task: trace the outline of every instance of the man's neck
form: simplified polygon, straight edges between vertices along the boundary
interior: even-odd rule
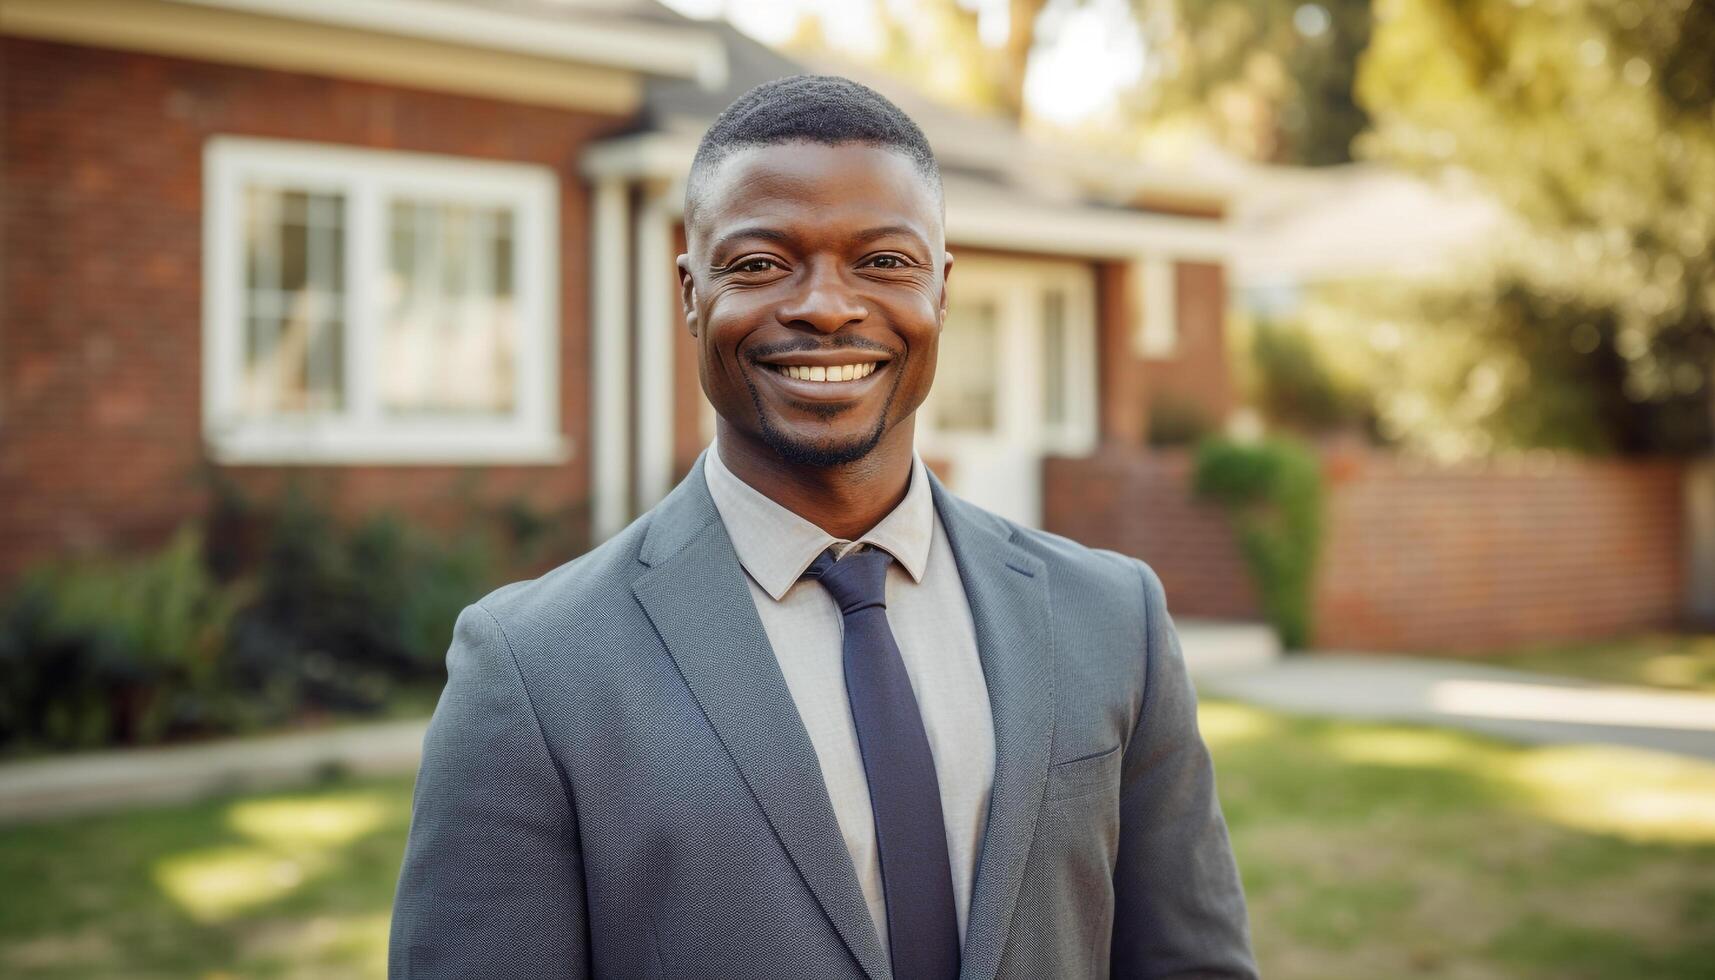
[[[826,468],[786,462],[769,445],[742,435],[718,419],[716,448],[724,465],[746,484],[837,538],[857,540],[900,504],[908,492],[913,458],[912,419],[908,419],[889,430],[871,452],[851,463]]]

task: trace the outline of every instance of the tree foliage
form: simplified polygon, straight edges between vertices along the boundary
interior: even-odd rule
[[[979,29],[979,10],[974,6],[954,0],[919,0],[903,6],[878,0],[874,8],[884,40],[880,50],[871,60],[874,66],[909,82],[931,96],[948,103],[997,112],[1018,120],[1024,115],[1024,88],[1030,57],[1037,41],[1037,20],[1048,0],[1003,0],[1008,15],[1006,37],[997,45],[984,44]],[[804,16],[797,35],[787,44],[791,49],[807,53],[841,48],[840,38],[829,38],[819,15]]]
[[[1447,326],[1475,323],[1474,332],[1494,341],[1499,358],[1533,371],[1539,391],[1521,386],[1514,401],[1538,416],[1571,410],[1552,404],[1555,385],[1577,380],[1597,413],[1597,444],[1621,450],[1683,452],[1706,447],[1715,427],[1711,369],[1715,362],[1715,0],[1379,0],[1374,38],[1360,65],[1357,94],[1375,123],[1360,141],[1361,153],[1430,174],[1473,179],[1503,201],[1524,223],[1523,233],[1494,256],[1492,273],[1421,299],[1418,320],[1439,315]],[[1528,418],[1496,432],[1506,442],[1528,436]],[[1559,437],[1544,432],[1534,440],[1554,444]]]
[[[1144,29],[1148,75],[1129,101],[1131,111],[1147,130],[1185,128],[1251,160],[1319,166],[1350,161],[1353,141],[1368,121],[1354,97],[1354,69],[1370,35],[1370,0],[1321,0],[1309,4],[1276,0],[1132,0],[1135,14]]]

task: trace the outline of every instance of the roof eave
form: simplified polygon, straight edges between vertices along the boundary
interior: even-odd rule
[[[580,16],[571,8],[552,20],[501,10],[426,0],[171,0],[171,2],[521,53],[662,76],[693,79],[706,89],[716,89],[727,82],[728,68],[725,48],[711,32],[662,24],[627,23]]]

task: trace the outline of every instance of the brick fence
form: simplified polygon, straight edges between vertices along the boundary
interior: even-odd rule
[[[1680,462],[1559,459],[1432,466],[1377,452],[1343,447],[1323,450],[1323,470],[1328,490],[1324,546],[1315,589],[1315,646],[1326,649],[1472,651],[1531,642],[1593,637],[1675,623],[1682,607],[1687,535],[1682,497],[1685,466]],[[1160,574],[1175,614],[1255,618],[1259,609],[1239,552],[1220,510],[1190,499],[1191,454],[1175,450],[1105,452],[1087,459],[1049,459],[1045,474],[1045,525],[1052,531],[1143,558]]]

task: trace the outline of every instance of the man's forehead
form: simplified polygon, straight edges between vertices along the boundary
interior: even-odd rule
[[[720,161],[706,174],[697,208],[697,230],[715,237],[741,225],[801,220],[806,209],[814,207],[820,220],[919,225],[924,236],[933,236],[939,229],[939,206],[927,180],[910,157],[892,148],[862,143],[819,144],[794,142],[741,148]]]

